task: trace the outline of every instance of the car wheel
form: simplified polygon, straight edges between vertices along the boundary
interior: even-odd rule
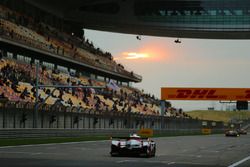
[[[152,153],[152,157],[155,157],[156,149],[156,147],[154,147]]]
[[[110,152],[110,154],[113,158],[114,157],[118,155],[112,152]]]
[[[148,158],[152,156],[152,153],[150,147],[148,147],[146,151],[146,157]]]

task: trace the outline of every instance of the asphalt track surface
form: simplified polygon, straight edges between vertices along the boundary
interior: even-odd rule
[[[156,138],[157,148],[156,157],[151,158],[129,157],[112,157],[109,155],[110,149],[110,141],[82,142],[76,143],[54,144],[37,145],[23,146],[3,147],[0,148],[0,167],[15,167],[19,166],[28,167],[53,167],[57,166],[82,167],[150,167],[154,166],[157,167],[187,167],[191,166],[198,167],[218,167],[222,166],[241,167],[250,167],[250,135],[243,135],[239,137],[226,137],[223,135],[212,135],[208,136],[186,136],[172,137]]]

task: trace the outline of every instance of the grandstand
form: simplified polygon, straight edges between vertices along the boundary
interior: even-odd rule
[[[95,71],[111,74],[115,75],[114,77],[120,76],[120,80],[122,79],[125,81],[134,81],[138,82],[142,79],[140,76],[128,71],[124,69],[124,67],[114,61],[112,56],[110,53],[101,51],[99,48],[95,48],[92,42],[87,39],[85,41],[85,38],[81,39],[78,37],[67,34],[56,29],[50,26],[43,23],[36,24],[35,21],[28,17],[12,11],[1,6],[1,21],[0,19],[1,26],[1,35],[6,38],[12,40],[12,42],[16,42],[27,45],[45,52],[48,53],[57,55],[65,60],[74,60],[81,63],[81,65],[84,65],[88,68],[95,67]],[[53,34],[60,34],[60,38],[58,35],[50,35]],[[24,20],[26,21],[19,21]]]
[[[79,106],[83,107],[92,108],[103,110],[114,110],[118,112],[127,112],[128,108],[132,108],[131,112],[139,112],[144,114],[148,114],[159,115],[159,100],[153,99],[149,96],[143,94],[139,91],[129,87],[123,86],[120,87],[119,91],[111,89],[108,86],[102,90],[98,90],[77,88],[56,88],[47,88],[39,89],[39,99],[41,103],[49,95],[50,95],[46,102],[46,104],[52,105],[59,101],[66,106]],[[12,101],[35,102],[35,83],[34,85],[35,75],[34,71],[35,69],[34,64],[27,64],[19,60],[11,59],[4,56],[1,60],[1,84],[2,86],[0,91],[2,95]],[[68,73],[64,73],[62,72],[58,73],[54,70],[47,69],[45,65],[39,69],[40,77],[41,75],[40,82],[41,84],[60,85],[75,85],[82,86],[86,85],[97,86],[104,86],[108,84],[103,81],[93,80],[89,78],[83,76],[79,77],[73,76]]]
[[[25,14],[19,13],[1,5],[0,8],[0,26],[1,44],[0,53],[1,57],[0,74],[0,90],[1,98],[11,102],[20,103],[30,103],[33,107],[36,101],[41,105],[55,106],[59,104],[66,107],[88,109],[92,109],[96,111],[124,113],[139,113],[137,114],[160,116],[160,100],[156,98],[152,95],[146,94],[139,90],[130,86],[130,82],[140,82],[143,78],[133,72],[127,71],[121,64],[117,64],[110,53],[95,47],[93,43],[83,37],[82,39],[66,32],[63,32],[56,28],[43,22],[38,22]],[[52,87],[48,88],[44,87],[38,89],[38,99],[36,99],[36,63],[41,65],[38,72],[39,76],[39,84],[44,85],[52,85],[77,86],[73,88],[68,88]],[[170,107],[170,103],[166,102],[166,111],[162,114],[168,117],[188,117],[186,114]],[[82,88],[82,86],[96,86],[103,87],[102,89]],[[72,110],[74,113],[78,110]],[[115,86],[110,85],[111,82]]]

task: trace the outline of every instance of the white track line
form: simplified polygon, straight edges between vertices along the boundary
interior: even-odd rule
[[[89,141],[75,142],[59,143],[54,143],[44,144],[40,144],[24,145],[10,146],[6,146],[0,147],[0,149],[10,148],[29,147],[44,146],[58,145],[62,145],[77,144],[92,143],[96,143],[108,141],[110,140],[100,140],[98,141]]]
[[[227,167],[235,167],[245,162],[246,161],[250,160],[250,156],[247,157],[239,161],[234,163]]]
[[[127,159],[129,160],[124,160],[116,161],[116,163],[120,163],[133,162],[137,162],[137,160],[133,160]]]
[[[43,154],[50,155],[56,155],[54,154],[58,155],[58,153],[50,153],[36,152],[9,152],[5,151],[5,152],[0,151],[0,154],[22,154],[35,155],[39,155]]]

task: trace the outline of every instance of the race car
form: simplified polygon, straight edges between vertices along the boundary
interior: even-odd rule
[[[235,130],[229,130],[225,132],[225,136],[226,136],[229,137],[227,136],[236,137],[237,137],[241,135]]]
[[[237,129],[237,132],[241,135],[246,135],[247,133],[248,132],[244,129]]]
[[[143,138],[135,134],[134,134],[127,137],[112,137],[111,146],[111,153],[110,151],[111,156],[127,155],[130,156],[134,155],[139,156],[143,155],[147,157],[154,157],[156,152],[156,143],[152,140],[148,138]]]

